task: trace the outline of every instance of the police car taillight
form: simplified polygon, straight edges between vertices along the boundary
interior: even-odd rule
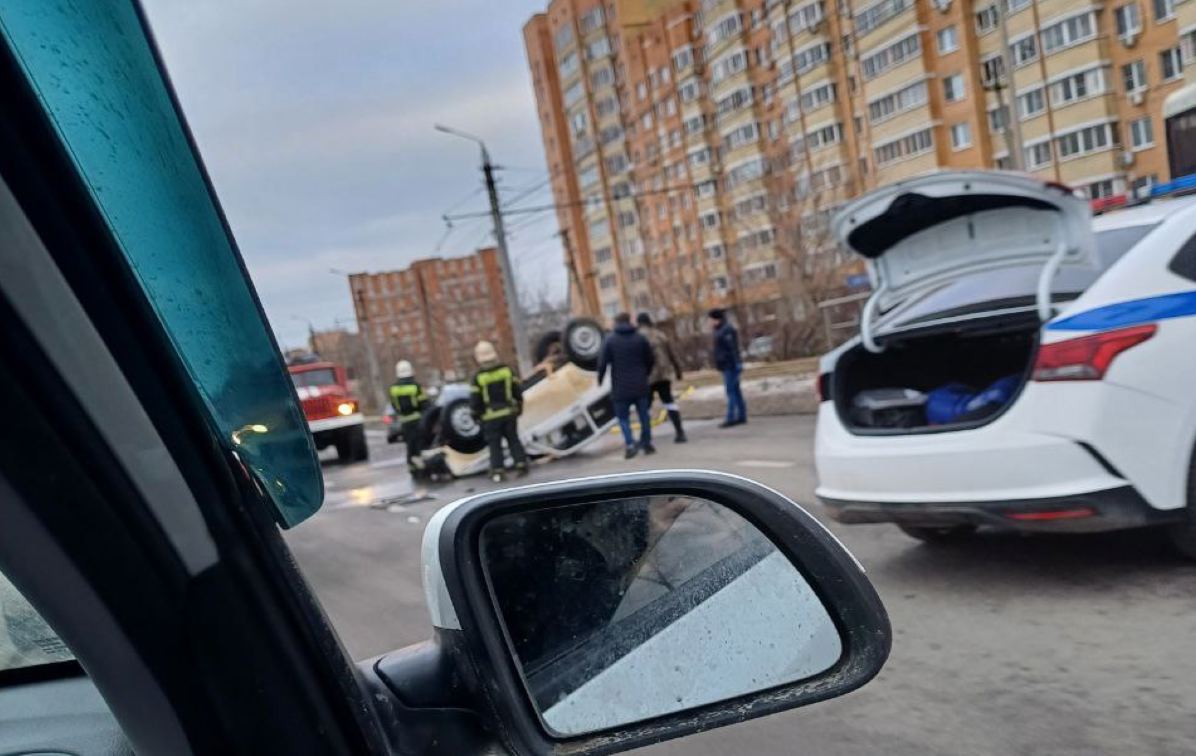
[[[1039,348],[1033,372],[1033,381],[1074,381],[1102,379],[1114,359],[1123,352],[1153,337],[1157,330],[1157,324],[1147,324],[1108,331],[1044,345]]]

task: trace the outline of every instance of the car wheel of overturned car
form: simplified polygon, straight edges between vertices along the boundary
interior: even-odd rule
[[[597,368],[602,345],[604,332],[600,324],[589,318],[576,318],[567,324],[562,334],[563,346],[566,355],[570,362],[585,370],[593,370]]]
[[[562,338],[562,334],[560,330],[551,330],[541,335],[536,342],[533,351],[533,358],[535,363],[538,364],[548,358],[555,348],[559,348]]]
[[[1189,465],[1186,492],[1186,504],[1181,521],[1169,526],[1168,534],[1175,549],[1184,557],[1196,560],[1196,450],[1194,450]]]
[[[484,448],[485,444],[480,423],[475,419],[468,399],[462,398],[450,401],[441,413],[441,435],[447,445],[456,451],[465,454],[476,453]]]
[[[977,526],[968,524],[947,526],[915,526],[899,524],[900,530],[911,537],[924,542],[933,544],[948,543],[959,541],[971,536],[977,531]]]

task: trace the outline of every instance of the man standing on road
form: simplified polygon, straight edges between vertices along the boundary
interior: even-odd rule
[[[487,341],[480,341],[475,348],[475,358],[480,368],[471,381],[471,406],[474,414],[482,424],[483,434],[489,448],[491,480],[501,482],[504,476],[505,460],[503,445],[505,439],[518,476],[525,476],[529,471],[527,456],[518,434],[518,417],[522,411],[522,391],[520,382],[512,369],[499,361],[499,357],[493,344]]]
[[[428,400],[420,384],[416,381],[412,364],[406,360],[400,360],[396,365],[396,382],[389,387],[389,398],[395,413],[406,448],[407,468],[413,477],[418,477],[422,471],[421,455],[422,449],[421,419]]]
[[[727,400],[727,410],[725,420],[719,427],[723,428],[747,423],[746,406],[740,386],[740,375],[742,367],[737,329],[729,322],[725,311],[719,307],[708,311],[709,322],[713,332],[713,353],[716,368],[722,373]]]
[[[667,336],[653,325],[653,321],[647,312],[640,312],[636,319],[640,333],[645,336],[652,348],[654,364],[649,377],[649,403],[653,394],[658,395],[667,412],[675,430],[674,443],[685,443],[687,438],[683,428],[680,412],[672,393],[671,381],[674,376],[679,382],[682,377],[682,369],[672,349]]]
[[[655,362],[652,348],[648,341],[632,324],[629,313],[619,313],[614,320],[614,331],[605,339],[599,359],[597,380],[600,385],[609,367],[611,374],[611,397],[615,413],[622,431],[626,447],[625,458],[632,459],[641,448],[647,455],[656,452],[651,442],[651,426],[649,412],[650,396],[648,379]],[[638,448],[633,435],[630,422],[630,409],[634,405],[642,428]]]

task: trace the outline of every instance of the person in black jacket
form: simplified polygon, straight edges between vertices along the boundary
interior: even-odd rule
[[[635,329],[628,313],[621,313],[614,318],[614,331],[607,336],[600,354],[598,368],[598,383],[602,382],[609,367],[611,374],[611,396],[614,410],[625,440],[627,459],[633,458],[641,447],[647,455],[655,452],[651,439],[649,375],[655,363],[652,347],[646,338]],[[634,405],[642,428],[638,448],[630,425],[630,409]]]
[[[725,420],[718,426],[723,428],[747,423],[746,404],[740,386],[740,375],[742,367],[737,329],[727,319],[725,311],[719,307],[709,311],[708,315],[713,334],[713,354],[716,368],[722,373],[727,399],[727,410]]]

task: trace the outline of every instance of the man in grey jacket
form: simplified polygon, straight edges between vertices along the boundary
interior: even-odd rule
[[[675,429],[674,443],[685,443],[687,439],[682,423],[681,414],[673,396],[671,384],[673,378],[680,381],[682,377],[682,368],[671,347],[668,337],[654,325],[650,315],[644,311],[637,315],[637,323],[640,333],[645,336],[652,348],[655,359],[654,365],[649,376],[649,398],[653,394],[659,396]]]

